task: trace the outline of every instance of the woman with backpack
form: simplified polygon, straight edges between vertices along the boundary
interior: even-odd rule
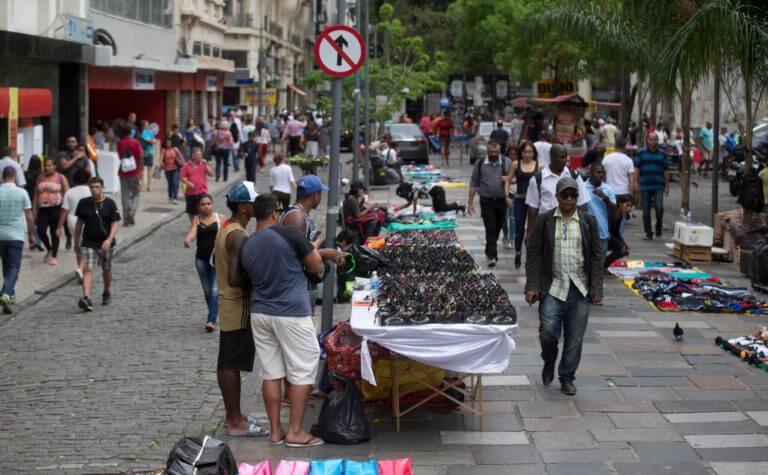
[[[208,310],[207,319],[205,330],[210,333],[214,331],[218,313],[218,302],[215,269],[212,256],[217,233],[225,218],[214,211],[211,196],[206,193],[201,196],[198,202],[198,215],[193,217],[187,234],[184,241],[184,247],[190,248],[192,241],[197,241],[195,264],[202,286]]]
[[[46,250],[44,261],[52,266],[58,265],[57,256],[59,245],[59,237],[56,232],[58,226],[64,194],[69,190],[69,184],[65,176],[56,171],[56,166],[52,158],[47,158],[44,165],[43,172],[37,179],[33,204],[37,232]]]

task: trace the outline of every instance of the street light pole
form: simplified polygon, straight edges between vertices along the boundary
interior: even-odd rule
[[[263,102],[265,97],[265,75],[264,73],[265,69],[264,38],[266,22],[267,22],[267,17],[264,13],[264,2],[262,2],[260,10],[261,22],[261,26],[259,34],[258,72],[259,76],[258,97],[256,112],[257,117],[261,115],[261,113],[267,109]]]
[[[343,78],[334,78],[332,84],[332,99],[333,103],[331,145],[331,155],[329,175],[329,188],[327,205],[325,247],[330,248],[335,248],[336,227],[339,211],[340,163],[340,139],[342,124],[342,106]],[[331,264],[330,269],[325,278],[323,288],[321,327],[323,331],[330,329],[333,323],[334,285],[336,272],[335,265]],[[346,4],[344,0],[337,0],[337,24],[341,25],[345,23]]]
[[[360,113],[360,74],[356,72],[354,78],[354,89],[353,93],[354,101],[353,128],[352,126],[353,140],[352,144],[353,148],[353,156],[352,177],[353,181],[359,181],[360,147],[359,133]],[[361,20],[361,0],[356,0],[355,14],[356,22],[356,29],[360,32]]]
[[[713,227],[715,224],[715,215],[718,211],[719,205],[719,194],[720,150],[719,136],[720,124],[720,73],[719,66],[715,73],[714,84],[714,111],[713,130],[712,171],[712,203],[711,220]]]
[[[370,183],[370,156],[368,148],[371,141],[370,128],[370,92],[369,61],[366,61],[364,65],[364,129],[364,154],[363,158],[364,182],[367,187]],[[364,4],[365,12],[364,24],[365,32],[365,43],[367,48],[370,43],[370,0],[362,0],[366,3]]]

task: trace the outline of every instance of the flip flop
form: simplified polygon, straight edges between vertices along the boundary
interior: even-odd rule
[[[312,437],[303,443],[289,442],[286,441],[285,444],[287,447],[294,448],[304,448],[317,446],[325,444],[323,440],[315,437]]]
[[[284,437],[275,442],[269,441],[269,444],[273,446],[277,446],[281,445],[285,443],[285,439]]]
[[[270,432],[266,429],[262,428],[259,424],[249,421],[249,426],[247,432],[234,432],[227,429],[227,434],[232,437],[261,437],[268,436]]]

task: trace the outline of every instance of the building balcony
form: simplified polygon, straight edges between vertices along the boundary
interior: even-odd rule
[[[195,58],[197,62],[197,68],[201,70],[212,70],[221,71],[227,73],[235,72],[234,61],[217,57],[203,56],[197,56],[196,54]]]

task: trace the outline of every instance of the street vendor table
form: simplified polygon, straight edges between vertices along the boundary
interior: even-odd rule
[[[507,368],[510,354],[516,348],[513,336],[517,331],[518,325],[431,324],[410,326],[381,326],[375,320],[377,304],[365,300],[371,291],[354,291],[352,299],[353,303],[350,322],[353,331],[363,338],[361,349],[361,372],[363,379],[376,386],[371,357],[367,344],[368,339],[393,352],[392,374],[393,378],[392,405],[398,433],[400,429],[400,418],[435,397],[442,396],[465,408],[479,418],[479,428],[483,430],[482,374],[499,374]],[[398,388],[398,369],[397,360],[399,356],[432,366],[470,376],[470,387],[468,391],[445,383],[440,388],[423,381],[418,382],[433,393],[406,409],[401,409]],[[447,390],[458,390],[471,399],[471,404],[466,404],[449,395]]]

